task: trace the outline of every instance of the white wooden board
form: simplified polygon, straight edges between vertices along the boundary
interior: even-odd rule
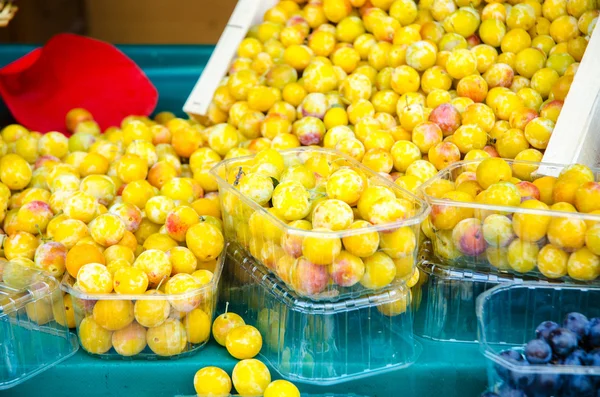
[[[235,56],[240,43],[245,37],[250,27],[261,22],[266,11],[278,3],[278,0],[239,0],[209,60],[204,70],[185,103],[183,109],[188,115],[206,115],[215,92],[220,82],[226,74],[230,64]]]
[[[562,164],[582,163],[592,167],[600,165],[600,104],[594,107],[596,98],[600,91],[600,29],[595,29],[592,35],[586,51],[563,107],[542,162]],[[250,27],[261,22],[264,14],[267,10],[277,4],[279,0],[239,0],[220,38],[210,59],[184,105],[183,111],[191,115],[206,115],[214,94],[236,54],[238,46],[246,35]],[[541,173],[550,174],[550,171],[540,169]]]
[[[543,162],[563,164],[581,163],[591,167],[597,167],[600,163],[600,104],[596,104],[596,99],[600,91],[600,29],[595,29],[592,35],[581,63],[572,84],[543,158]]]

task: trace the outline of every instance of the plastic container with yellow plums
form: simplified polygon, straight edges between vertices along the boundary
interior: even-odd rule
[[[25,381],[75,354],[78,349],[77,338],[70,332],[63,294],[59,288],[59,282],[48,274],[36,269],[13,262],[1,261],[0,266],[0,339],[2,343],[2,354],[0,360],[0,390],[8,389]]]
[[[260,357],[284,378],[291,381],[320,385],[331,385],[407,367],[414,363],[421,353],[421,346],[413,336],[413,324],[412,295],[407,285],[400,285],[392,290],[333,302],[316,302],[293,292],[273,274],[261,265],[238,244],[228,244],[220,296],[221,311],[228,302],[228,310],[241,316],[247,324],[255,326],[261,333],[263,341]]]
[[[218,181],[226,239],[241,246],[270,272],[275,274],[291,290],[300,296],[316,301],[335,301],[393,289],[403,284],[413,275],[419,242],[419,228],[429,211],[427,203],[384,177],[339,152],[311,147],[281,151],[265,150],[256,155],[225,160],[210,171]]]
[[[216,305],[218,285],[223,265],[223,259],[219,258],[211,277],[199,287],[180,293],[165,293],[166,281],[142,294],[93,294],[84,292],[79,288],[76,280],[67,273],[62,280],[61,288],[71,295],[75,314],[75,322],[81,347],[89,354],[108,359],[144,359],[151,360],[164,358],[171,359],[191,355],[197,352],[208,342]]]
[[[508,273],[532,276],[542,279],[574,283],[594,283],[600,276],[600,181],[600,170],[576,164],[570,166],[496,158],[463,162],[453,164],[422,185],[420,191],[431,206],[431,213],[421,228],[432,241],[435,261],[444,266],[489,273]]]

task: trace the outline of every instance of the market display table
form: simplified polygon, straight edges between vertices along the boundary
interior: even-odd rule
[[[38,395],[67,397],[125,395],[129,397],[154,396],[168,397],[182,394],[191,396],[194,392],[192,379],[197,370],[208,365],[218,366],[230,373],[237,361],[230,356],[225,349],[212,341],[195,356],[174,360],[150,361],[108,361],[89,356],[81,350],[73,357],[26,382],[21,385],[0,393],[1,396],[31,396]],[[416,363],[407,368],[333,386],[323,387],[298,384],[302,393],[351,393],[374,397],[389,397],[394,396],[413,397],[460,397],[477,396],[485,389],[487,382],[484,357],[479,352],[478,344],[432,342],[421,340],[423,351]],[[277,374],[271,369],[274,378],[278,378]]]
[[[21,385],[0,393],[0,396],[32,396],[36,395],[89,397],[114,395],[141,396],[174,396],[180,394],[193,394],[193,376],[198,369],[210,365],[220,367],[231,373],[236,361],[221,347],[212,341],[195,356],[174,360],[152,361],[109,361],[91,357],[81,350],[75,356],[35,377]],[[417,362],[410,367],[334,386],[322,387],[307,385],[299,385],[302,393],[350,393],[375,397],[399,396],[438,397],[457,397],[476,396],[484,390],[487,384],[485,361],[476,344],[430,342],[421,340],[423,351]],[[209,58],[214,47],[208,46],[124,46],[119,47],[142,68],[158,89],[160,95],[157,111],[167,110],[183,116],[181,109],[186,98]],[[36,48],[32,46],[9,46],[0,46],[0,65],[5,65]],[[0,123],[5,124],[12,121],[6,107],[0,107]],[[370,343],[366,339],[361,343]]]

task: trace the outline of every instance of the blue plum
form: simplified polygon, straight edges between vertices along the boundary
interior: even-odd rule
[[[504,387],[499,390],[498,396],[499,394],[499,397],[527,397],[527,394],[523,391],[521,390],[508,387]]]
[[[600,318],[592,318],[588,323],[588,327],[587,331],[588,337],[588,345],[591,349],[600,347]]]
[[[499,355],[501,358],[507,361],[512,364],[518,365],[520,362],[524,361],[523,356],[518,351],[514,350],[505,350],[499,353]],[[495,364],[496,371],[500,377],[502,379],[506,382],[509,382],[510,378],[510,370],[504,366],[499,364]]]
[[[582,348],[576,349],[567,357],[560,363],[563,365],[570,365],[579,366],[588,365],[589,361],[588,355]]]
[[[532,364],[545,364],[551,361],[552,355],[552,350],[549,344],[545,340],[541,339],[534,339],[527,343],[525,350],[525,356],[528,362]]]
[[[524,390],[531,386],[535,380],[535,374],[529,372],[517,370],[509,370],[509,384],[515,388],[520,390]],[[517,363],[520,367],[526,367],[530,365],[527,361],[524,360]]]
[[[587,365],[596,366],[600,366],[600,348],[598,348],[593,350],[587,354]]]
[[[577,335],[578,341],[584,341],[587,335],[588,325],[589,321],[587,317],[580,313],[575,312],[571,312],[565,316],[563,323],[563,327],[570,330]]]
[[[550,332],[549,337],[549,341],[553,351],[554,355],[560,358],[565,358],[578,346],[578,342],[577,335],[571,331],[565,328],[559,328]]]
[[[568,397],[595,397],[595,390],[593,378],[589,376],[585,375],[573,375],[565,377],[565,383],[564,387],[563,396]]]
[[[563,384],[563,379],[560,374],[546,373],[541,373],[536,376],[536,380],[531,389],[535,396],[553,396],[558,395],[560,391]]]
[[[549,342],[549,334],[553,331],[559,328],[558,324],[552,321],[545,321],[540,324],[536,329],[536,337],[542,339],[547,340],[545,341]]]

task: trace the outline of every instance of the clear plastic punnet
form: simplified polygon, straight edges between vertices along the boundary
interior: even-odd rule
[[[436,341],[478,343],[476,309],[476,298],[482,293],[502,283],[514,283],[535,282],[540,280],[534,275],[525,275],[519,276],[508,273],[499,274],[487,272],[480,272],[462,268],[449,268],[440,264],[432,254],[431,242],[427,241],[421,245],[418,266],[420,276],[416,285],[411,288],[415,310],[415,335]]]
[[[36,269],[23,266],[14,262],[0,262],[0,336],[2,356],[0,360],[0,390],[8,389],[25,381],[45,370],[70,357],[78,350],[77,338],[69,330],[63,297],[58,281],[48,274]]]
[[[454,269],[462,269],[485,273],[512,274],[521,277],[525,275],[556,282],[586,284],[597,282],[600,275],[600,177],[600,170],[577,165],[566,166],[506,159],[493,159],[500,163],[482,170],[480,166],[490,159],[456,162],[420,186],[420,191],[431,207],[431,211],[422,228],[433,244],[433,251],[439,264]],[[504,170],[503,179],[484,188],[478,183],[485,178],[500,179],[500,165]]]
[[[420,223],[425,219],[429,211],[427,204],[421,199],[341,153],[324,149],[305,148],[265,153],[222,161],[210,171],[218,181],[226,238],[241,245],[261,264],[299,295],[318,301],[334,301],[392,289],[406,282],[414,274]]]
[[[220,300],[222,308],[228,302],[230,311],[240,315],[246,323],[257,327],[263,336],[263,345],[260,355],[283,377],[291,381],[321,385],[336,384],[406,367],[415,362],[422,349],[413,336],[413,317],[410,292],[404,284],[390,291],[334,302],[316,302],[300,297],[268,271],[236,243],[228,245]]]
[[[489,389],[501,395],[538,396],[596,396],[600,388],[600,368],[596,359],[598,352],[594,352],[595,346],[599,341],[582,333],[580,340],[574,335],[571,342],[561,337],[565,334],[563,321],[572,313],[579,313],[591,320],[600,317],[600,287],[581,288],[528,282],[520,284],[502,284],[483,293],[477,300],[477,314],[480,349],[488,360],[488,369]],[[550,340],[554,336],[558,338],[549,344],[561,349],[552,348],[550,362],[543,364],[531,363],[532,359],[525,355],[525,347],[531,340],[538,339]],[[556,325],[548,324],[541,324],[552,320]],[[538,357],[543,357],[532,350],[530,351]],[[555,334],[551,331],[559,327]],[[540,332],[536,335],[539,326]]]
[[[178,294],[166,294],[161,291],[161,285],[155,290],[149,290],[143,294],[128,295],[112,293],[108,294],[88,294],[77,288],[76,280],[67,273],[62,280],[61,288],[71,295],[75,314],[75,322],[80,345],[88,354],[107,359],[144,359],[148,360],[177,358],[195,354],[208,342],[218,296],[218,285],[223,267],[223,257],[217,261],[212,280],[197,289]]]
[[[461,268],[449,269],[436,263],[431,254],[430,247],[430,242],[425,242],[422,246],[417,267],[420,272],[420,279],[412,289],[413,300],[415,307],[415,335],[436,341],[451,342],[464,342],[477,343],[476,298],[483,292],[503,282],[522,282],[522,279],[510,274],[498,274],[483,273]]]

